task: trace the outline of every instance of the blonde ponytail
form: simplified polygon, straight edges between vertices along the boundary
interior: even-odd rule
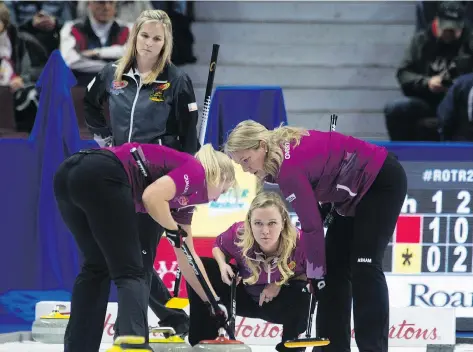
[[[204,144],[195,155],[196,159],[200,161],[205,170],[206,180],[208,184],[217,187],[224,182],[229,183],[232,187],[236,185],[236,177],[233,163],[229,157],[223,153],[215,150],[211,144]]]

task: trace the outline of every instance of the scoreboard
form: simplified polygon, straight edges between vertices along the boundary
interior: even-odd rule
[[[383,263],[383,269],[386,274],[403,275],[473,274],[473,147],[471,147],[471,161],[465,162],[413,161],[400,161],[406,172],[408,179],[408,191],[391,240],[386,250]],[[285,202],[291,212],[292,220],[298,225],[298,220],[289,203]],[[278,191],[277,185],[267,184],[264,189]]]
[[[448,162],[402,162],[408,176],[408,190],[395,231],[386,251],[383,266],[385,273],[390,274],[469,274],[473,273],[473,161],[468,163]]]
[[[473,190],[439,190],[435,191],[423,190],[413,190],[408,193],[404,206],[409,212],[402,212],[399,218],[392,239],[386,251],[383,268],[386,273],[414,274],[419,273],[425,274],[432,273],[472,273],[473,263],[473,214],[471,210],[473,205],[469,206]],[[409,210],[409,205],[414,207]]]

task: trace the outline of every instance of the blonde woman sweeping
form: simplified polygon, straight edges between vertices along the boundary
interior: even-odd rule
[[[306,328],[309,301],[310,296],[306,288],[307,283],[305,273],[306,260],[298,243],[299,239],[298,231],[292,223],[283,201],[275,192],[261,192],[254,198],[245,221],[235,223],[216,239],[213,250],[213,258],[201,258],[209,278],[221,302],[228,308],[230,307],[230,286],[234,273],[227,261],[235,259],[241,279],[236,291],[236,314],[243,317],[256,318],[283,325],[282,341],[276,346],[276,351],[302,351],[306,349],[288,349],[283,345],[284,341],[297,338]],[[190,320],[189,341],[193,346],[203,340],[216,338],[218,336],[217,325],[213,321],[210,309],[189,286],[188,291],[190,303]]]
[[[318,303],[317,310],[317,323],[318,335],[328,337],[330,345],[323,347],[323,352],[349,352],[351,340],[351,313],[353,300],[353,317],[356,343],[360,351],[388,352],[389,314],[389,293],[382,267],[384,253],[395,228],[407,190],[407,178],[403,167],[394,155],[381,146],[335,132],[325,132],[297,127],[284,126],[271,130],[255,121],[247,120],[239,123],[230,133],[225,144],[225,152],[247,172],[255,175],[262,181],[269,181],[278,185],[282,194],[291,205],[301,222],[302,238],[301,245],[307,259],[307,276]],[[319,202],[323,204],[333,204],[333,218],[325,236]]]
[[[203,267],[194,251],[191,228],[193,205],[204,204],[216,199],[236,184],[234,166],[227,156],[215,150],[208,144],[203,146],[195,157],[164,146],[149,144],[127,143],[117,147],[84,150],[72,155],[61,164],[54,177],[54,193],[62,218],[72,234],[83,257],[82,267],[73,287],[70,318],[65,333],[64,352],[92,352],[99,351],[108,301],[111,279],[117,287],[118,307],[116,324],[120,327],[118,336],[132,335],[144,337],[147,342],[149,337],[147,314],[149,294],[146,278],[147,269],[142,257],[138,223],[136,212],[147,213],[166,230],[166,239],[173,245],[178,263],[184,277],[204,301],[208,299],[181,248],[184,239],[198,266]],[[134,147],[142,150],[152,183],[148,184],[129,151]],[[206,272],[201,268],[204,278]]]

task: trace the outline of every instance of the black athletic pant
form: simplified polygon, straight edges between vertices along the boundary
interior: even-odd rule
[[[245,290],[243,283],[239,284],[236,289],[236,315],[251,318],[258,318],[276,324],[283,324],[283,332],[282,341],[293,339],[297,338],[299,334],[306,330],[310,296],[306,289],[307,281],[292,281],[291,285],[282,287],[278,296],[269,303],[265,303],[260,307],[258,302],[253,299]],[[190,305],[190,318],[189,343],[193,346],[203,340],[214,339],[218,337],[218,328],[215,321],[212,317],[208,307],[200,298],[191,287],[187,283],[187,288]],[[216,260],[212,258],[202,257],[201,259],[209,278],[216,293],[230,313],[230,287],[222,281],[219,268]],[[280,351],[291,351],[296,352],[299,350],[293,348],[289,349],[280,349]]]
[[[154,269],[154,263],[156,256],[157,247],[164,230],[148,213],[136,213],[140,239],[143,264],[146,275],[146,281],[149,291],[149,306],[155,315],[158,317],[160,326],[168,326],[173,327],[178,334],[187,334],[189,317],[184,310],[168,308],[165,305],[171,297],[169,291],[158,274]],[[119,330],[118,324],[115,322],[115,336],[118,336]]]
[[[319,297],[317,320],[318,336],[330,338],[331,343],[327,347],[313,350],[328,352],[350,352],[350,332],[351,305],[353,297],[354,326],[356,343],[360,352],[388,352],[389,304],[388,288],[382,268],[382,262],[386,247],[393,233],[407,190],[407,178],[404,170],[395,157],[390,154],[373,184],[357,206],[355,217],[343,217],[337,214],[327,231],[326,240],[326,254],[327,266],[326,285]]]
[[[81,272],[77,277],[72,291],[70,319],[67,326],[64,340],[65,352],[99,351],[103,331],[111,280],[116,284],[118,297],[118,314],[117,321],[120,327],[120,335],[144,336],[147,341],[149,337],[147,314],[149,294],[143,263],[134,203],[127,175],[122,165],[114,155],[106,151],[90,151],[76,153],[65,161],[59,168],[54,179],[54,191],[58,206],[64,221],[72,233],[83,257]]]
[[[164,230],[148,213],[137,213],[137,218],[138,222],[143,261],[144,267],[147,273],[147,282],[150,287],[150,293],[149,306],[156,316],[159,318],[161,326],[170,326],[174,328],[177,333],[182,333],[188,329],[188,316],[184,310],[167,308],[165,305],[171,297],[169,291],[158,274],[154,269],[154,263],[156,256],[157,247]]]

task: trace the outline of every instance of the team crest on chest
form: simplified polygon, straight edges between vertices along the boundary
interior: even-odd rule
[[[152,92],[149,99],[156,102],[164,102],[164,91],[168,89],[170,87],[170,83],[168,82],[166,83],[162,83],[153,85],[152,88]]]
[[[188,204],[188,198],[185,196],[180,196],[176,199],[177,201],[180,205],[185,206]]]
[[[110,87],[110,93],[116,95],[120,94],[124,92],[123,90],[128,84],[128,82],[126,81],[121,81],[113,80]]]
[[[296,266],[296,263],[293,261],[291,261],[288,265],[288,267],[290,270],[294,270]]]

